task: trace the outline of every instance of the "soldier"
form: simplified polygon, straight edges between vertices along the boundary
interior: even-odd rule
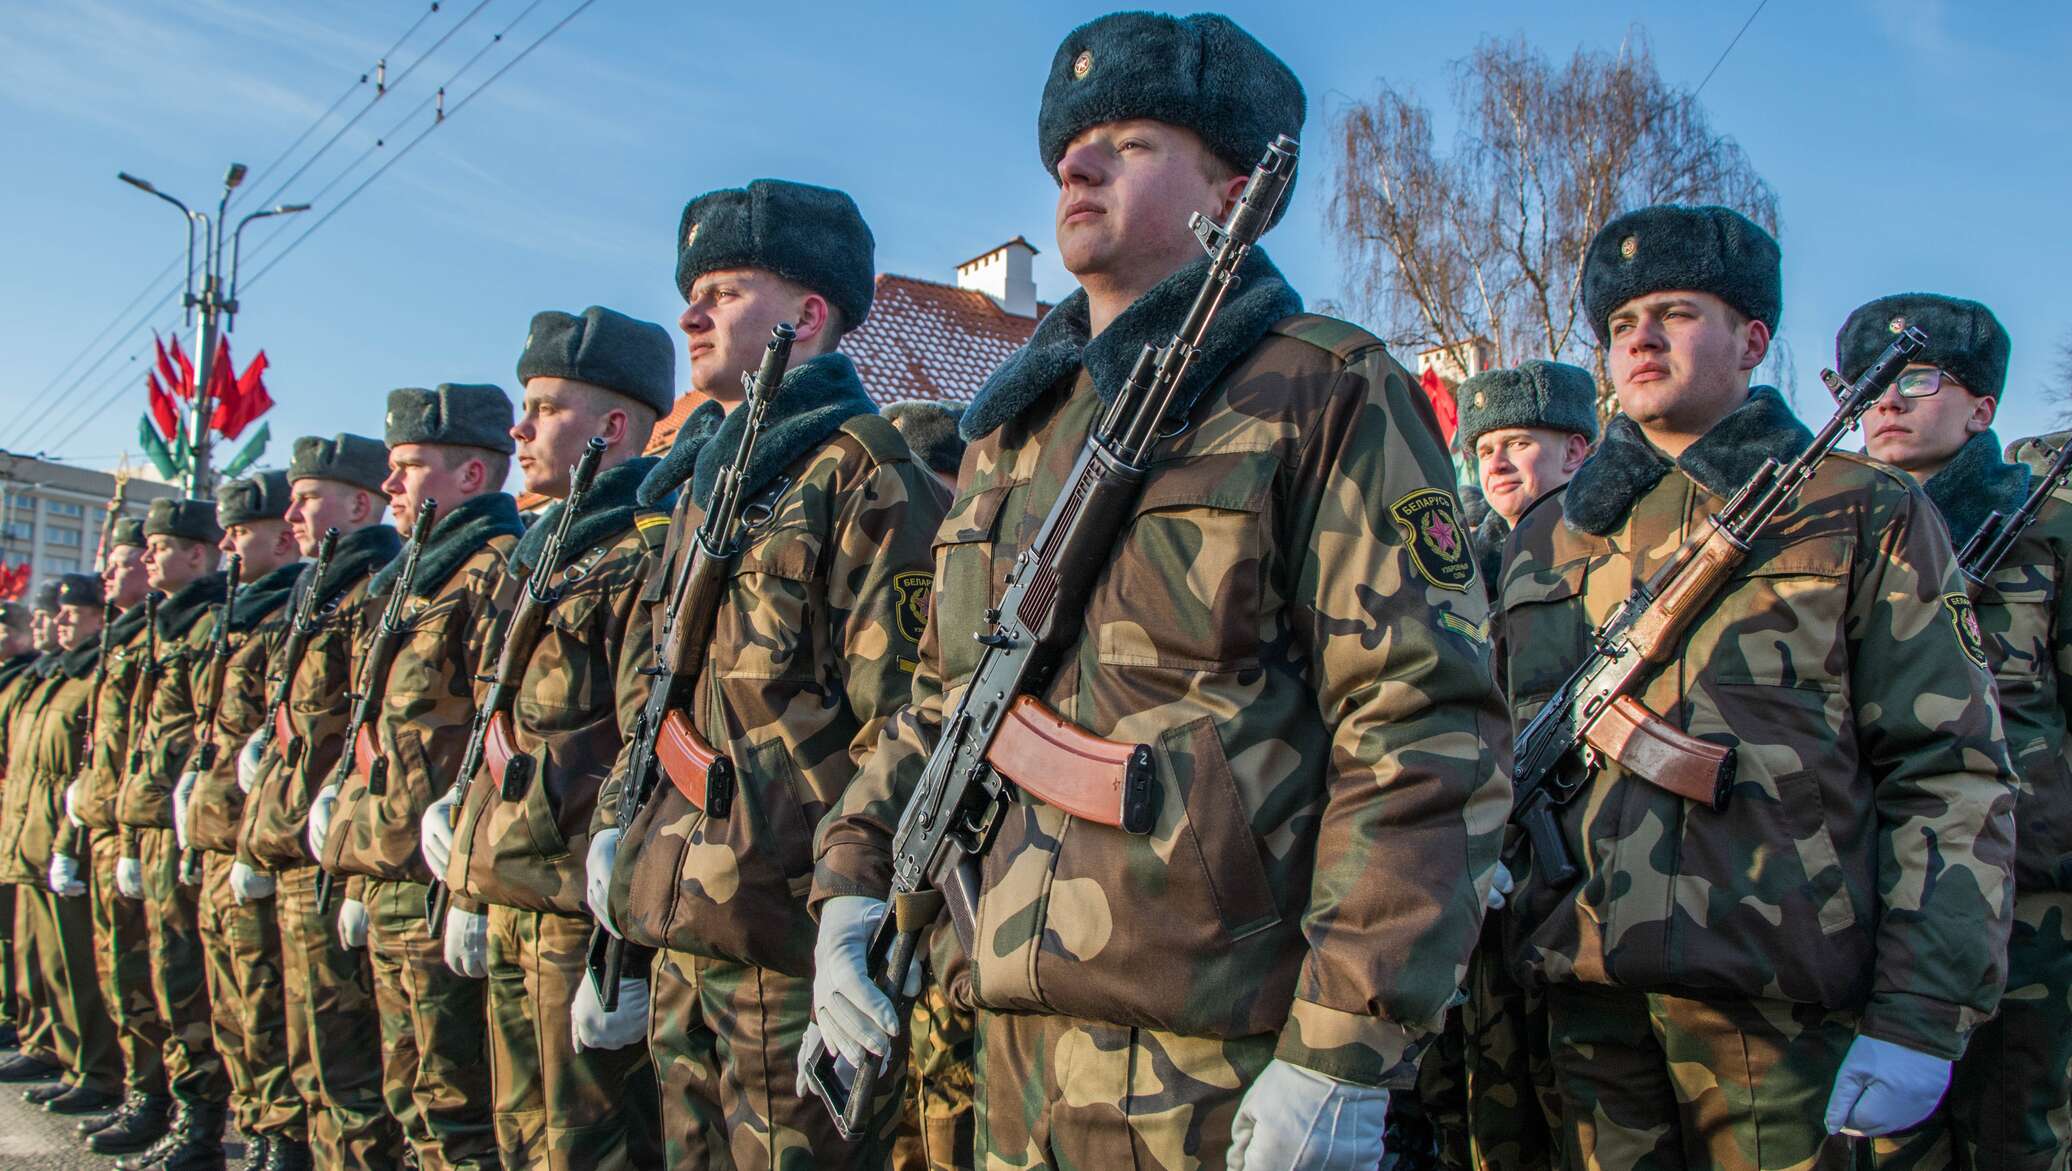
[[[386,521],[387,456],[381,442],[344,433],[331,439],[309,436],[296,439],[288,470],[291,497],[284,517],[304,555],[315,555],[327,530],[338,530],[337,550],[319,579],[306,570],[292,604],[314,591],[313,630],[295,661],[288,661],[289,641],[285,636],[268,666],[269,680],[288,679],[287,702],[263,717],[276,725],[244,810],[231,882],[244,899],[273,898],[282,952],[287,1050],[292,1079],[309,1115],[307,1144],[285,1135],[274,1143],[289,1167],[311,1160],[326,1168],[386,1168],[401,1162],[401,1134],[382,1101],[381,1052],[369,1041],[380,1034],[363,938],[343,939],[316,899],[321,870],[306,841],[312,801],[349,747],[344,743],[357,637],[368,621],[368,579],[397,555],[402,539]]]
[[[49,1082],[63,1073],[50,1034],[51,1022],[41,982],[34,971],[32,940],[15,934],[18,909],[15,889],[12,883],[0,883],[0,891],[5,891],[7,946],[0,971],[0,1002],[5,1002],[19,1026],[18,1055],[0,1064],[0,1082]],[[45,582],[32,596],[30,611],[30,655],[15,685],[0,704],[0,792],[4,792],[9,753],[15,743],[26,744],[32,735],[33,723],[58,658],[55,625],[58,583],[55,579]]]
[[[740,486],[744,503],[769,518],[746,537],[716,612],[714,634],[685,717],[735,764],[732,809],[716,820],[694,803],[649,802],[652,815],[622,825],[616,783],[601,798],[589,856],[589,902],[600,923],[636,928],[636,942],[662,947],[653,958],[648,1042],[661,1085],[667,1164],[762,1169],[882,1166],[882,1142],[844,1142],[819,1099],[795,1094],[797,1053],[811,1021],[813,927],[800,881],[810,872],[812,828],[835,802],[887,717],[907,700],[929,581],[929,543],[949,499],[875,407],[838,339],[868,317],[875,273],[873,237],[851,198],[840,192],[776,179],[694,197],[681,215],[676,273],[694,391],[709,399],[641,490],[642,501],[660,502],[687,483],[673,516],[674,554],[655,571],[626,638],[629,659],[650,663],[664,595],[706,515],[718,476],[743,446],[742,375],[755,371],[777,324],[795,327],[790,370],[773,396]],[[631,698],[647,703],[647,679],[637,676]]]
[[[2072,597],[2064,588],[2072,558],[2072,502],[2062,490],[2052,496],[1973,597],[2015,762],[2017,826],[2013,923],[2007,958],[2007,989],[1996,1017],[1975,1031],[1930,1130],[1948,1132],[1960,1167],[1997,1171],[2062,1165],[2072,1119],[2072,837],[2072,785],[2068,785],[2064,670],[2071,669]],[[1897,330],[1918,326],[1930,341],[1866,418],[1867,453],[1911,473],[1937,508],[1959,549],[1980,529],[1990,512],[2014,512],[2032,491],[2032,467],[2004,460],[1992,425],[2005,385],[2010,338],[1989,308],[1974,301],[1929,294],[1901,294],[1872,301],[1853,312],[1837,337],[1837,368],[1851,378],[1869,366]]]
[[[223,529],[220,551],[240,557],[240,584],[229,613],[212,612],[204,642],[214,654],[220,625],[228,620],[227,659],[201,667],[195,690],[198,711],[215,714],[214,725],[198,729],[197,740],[214,745],[207,770],[186,772],[174,794],[175,827],[187,860],[182,879],[200,883],[200,927],[212,1013],[213,1038],[230,1083],[230,1109],[246,1142],[247,1168],[296,1166],[294,1155],[307,1136],[307,1110],[289,1075],[280,935],[272,900],[239,901],[229,885],[246,796],[238,775],[239,750],[264,721],[266,702],[266,664],[285,627],[286,604],[302,570],[299,547],[284,517],[291,493],[285,472],[273,471],[223,483],[217,490],[218,520]]]
[[[490,1169],[497,1165],[486,1041],[484,985],[447,967],[442,940],[428,935],[423,913],[431,875],[418,852],[418,828],[425,809],[452,784],[466,746],[478,659],[486,580],[503,569],[524,528],[514,500],[500,489],[509,471],[513,411],[505,391],[490,385],[444,384],[433,390],[402,388],[388,395],[385,427],[390,474],[383,486],[398,527],[412,525],[421,501],[436,501],[435,523],[426,539],[402,617],[407,629],[383,680],[371,679],[363,665],[358,688],[383,691],[378,726],[366,729],[382,762],[379,787],[360,769],[337,791],[327,787],[312,810],[310,833],[332,873],[352,876],[339,923],[363,914],[381,1033],[384,1097],[423,1169]],[[370,614],[387,605],[401,568],[400,559],[378,574],[370,586]]]
[[[1194,404],[1163,446],[1110,558],[1094,566],[1082,633],[1036,696],[1094,735],[1154,745],[1157,823],[1137,837],[1027,798],[1009,805],[981,869],[973,963],[979,1046],[976,1145],[984,1166],[1369,1167],[1378,1157],[1389,1089],[1406,1087],[1460,980],[1476,935],[1509,791],[1498,767],[1502,723],[1482,638],[1487,613],[1461,527],[1451,468],[1423,393],[1376,339],[1351,324],[1310,315],[1262,251],[1251,252],[1191,368]],[[861,963],[889,882],[888,840],[939,726],[985,649],[974,641],[1017,553],[1029,547],[1106,398],[1116,392],[1144,344],[1170,340],[1208,272],[1189,215],[1227,216],[1269,142],[1303,123],[1302,87],[1279,59],[1224,17],[1121,13],[1072,31],[1053,59],[1037,124],[1042,158],[1058,182],[1058,251],[1082,285],[990,379],[965,414],[961,493],[936,537],[936,589],[911,705],[894,718],[818,839],[815,1023],[852,1063],[888,1053],[897,1021]]]
[[[166,595],[157,610],[155,659],[144,664],[131,707],[133,724],[131,750],[115,807],[115,818],[122,827],[123,849],[118,868],[118,894],[143,900],[149,937],[152,986],[159,1014],[166,1023],[165,1069],[175,1106],[171,1129],[157,1145],[118,1166],[153,1166],[172,1171],[220,1165],[228,1085],[221,1057],[215,1050],[199,923],[199,890],[176,881],[181,855],[172,825],[171,793],[196,748],[194,677],[207,662],[206,617],[224,595],[224,576],[216,570],[222,533],[216,522],[214,501],[161,499],[153,501],[144,524],[146,577],[152,588]]]
[[[535,316],[516,372],[525,389],[521,417],[511,431],[526,491],[557,500],[569,494],[571,470],[592,436],[605,440],[606,451],[557,569],[533,564],[559,520],[551,507],[514,549],[512,566],[483,582],[474,607],[499,619],[517,602],[522,574],[553,573],[554,605],[536,643],[512,650],[526,666],[510,726],[516,749],[531,761],[512,792],[504,792],[507,760],[459,782],[425,812],[421,844],[427,864],[450,885],[457,900],[445,923],[448,961],[465,974],[485,975],[496,1140],[506,1162],[553,1168],[642,1167],[658,1163],[656,1082],[643,1044],[609,1050],[577,1045],[570,1012],[583,985],[590,923],[584,904],[584,863],[597,796],[639,707],[632,685],[645,660],[626,651],[624,642],[648,565],[666,538],[667,515],[638,505],[634,493],[655,461],[640,455],[658,417],[673,405],[673,351],[661,327],[593,306],[579,317],[549,310]],[[644,1007],[629,1001],[611,1026],[622,1033],[645,1023]],[[502,651],[500,637],[482,649],[479,661],[492,665]]]
[[[1642,676],[1633,697],[1676,727],[1732,748],[1738,771],[1723,809],[1695,805],[1610,761],[1597,766],[1557,819],[1583,877],[1561,890],[1517,859],[1514,910],[1524,963],[1545,991],[1569,1167],[1684,1165],[1768,1168],[1846,1165],[1848,1136],[1883,1136],[1921,1121],[1942,1094],[1950,1063],[1998,1000],[2010,902],[2012,802],[1998,711],[1945,529],[1917,487],[1886,467],[1840,453],[1827,459],[1757,538],[1749,559],[1691,624],[1675,668]],[[1762,228],[1726,208],[1657,206],[1615,218],[1588,245],[1583,278],[1584,301],[1622,407],[1573,481],[1526,512],[1510,542],[1497,651],[1518,721],[1526,721],[1587,653],[1593,629],[1771,458],[1792,459],[1812,438],[1773,388],[1749,387],[1781,308],[1778,248]]]
[[[76,876],[60,887],[49,883],[51,857],[57,844],[72,837],[76,829],[64,813],[64,790],[80,768],[99,649],[102,612],[101,583],[91,575],[67,574],[57,579],[55,628],[59,649],[56,668],[32,702],[38,707],[25,741],[9,741],[9,776],[0,813],[0,879],[18,887],[14,938],[25,948],[49,1013],[49,1045],[64,1073],[54,1087],[31,1090],[25,1097],[56,1114],[87,1114],[107,1110],[120,1101],[121,1067],[112,1024],[101,1001],[94,968],[92,911]]]
[[[171,1106],[164,1061],[167,1031],[153,991],[148,928],[143,904],[117,891],[125,836],[115,814],[123,776],[143,713],[137,706],[148,664],[146,539],[142,520],[124,517],[114,524],[102,580],[105,598],[120,614],[104,631],[101,644],[106,671],[93,704],[95,735],[90,764],[67,790],[71,818],[89,829],[87,856],[75,859],[62,854],[52,860],[56,878],[78,869],[91,888],[97,970],[103,1002],[113,1019],[124,1068],[125,1101],[115,1114],[81,1121],[79,1132],[96,1153],[119,1154],[145,1150],[166,1133]]]
[[[891,404],[884,408],[882,415],[898,429],[916,458],[927,467],[948,492],[955,494],[960,465],[967,444],[957,430],[963,411],[963,407],[937,401],[910,400]]]
[[[36,658],[31,630],[32,614],[30,606],[21,602],[0,602],[0,712],[4,712],[11,704],[15,695],[25,687],[28,669]],[[13,1016],[13,996],[6,991],[11,982],[12,962],[13,887],[0,883],[0,1049],[14,1049],[20,1038]]]

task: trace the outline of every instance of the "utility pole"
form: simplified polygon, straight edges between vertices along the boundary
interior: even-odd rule
[[[207,499],[213,494],[216,479],[211,462],[213,440],[210,432],[212,376],[218,333],[233,328],[237,308],[237,271],[243,229],[257,219],[309,210],[310,204],[286,204],[246,214],[231,233],[231,264],[226,274],[223,253],[227,204],[248,171],[243,163],[232,163],[226,175],[216,215],[193,211],[179,199],[156,189],[150,182],[122,171],[117,178],[176,207],[187,220],[188,238],[186,289],[183,300],[188,325],[196,326],[194,407],[187,422],[189,457],[183,485],[188,498]],[[195,291],[197,226],[202,232],[202,284],[199,296]]]

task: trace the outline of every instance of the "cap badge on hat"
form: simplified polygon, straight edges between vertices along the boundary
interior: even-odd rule
[[[1074,60],[1072,70],[1074,79],[1084,79],[1091,71],[1093,66],[1093,57],[1090,50],[1082,50]]]
[[[394,429],[396,422],[394,411],[390,410],[385,413],[384,420],[384,425],[385,429]]]
[[[1474,408],[1481,409],[1486,406],[1486,396],[1484,392],[1479,391],[1474,395]]]
[[[1904,316],[1896,315],[1888,323],[1887,327],[1889,332],[1895,335],[1903,333],[1908,323]]]
[[[1620,254],[1623,259],[1630,260],[1634,258],[1638,250],[1638,241],[1636,236],[1629,235],[1622,240],[1619,247]]]
[[[701,225],[694,222],[690,226],[686,232],[683,243],[683,247],[687,249],[692,247],[697,236]]]

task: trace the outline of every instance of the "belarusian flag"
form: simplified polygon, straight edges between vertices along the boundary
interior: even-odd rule
[[[262,424],[252,437],[223,469],[224,478],[235,478],[252,465],[264,452],[270,437],[270,424]]]
[[[139,417],[139,441],[146,455],[164,480],[168,482],[174,481],[183,469],[177,465],[174,458],[155,428],[149,415]]]

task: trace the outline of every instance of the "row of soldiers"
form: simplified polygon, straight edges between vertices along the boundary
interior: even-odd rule
[[[227,485],[216,501],[163,502],[118,537],[105,579],[61,582],[48,652],[9,683],[5,791],[19,954],[35,975],[21,1051],[0,1077],[45,1078],[56,1111],[126,1101],[87,1138],[131,1167],[218,1167],[228,1111],[264,1166],[1360,1168],[1421,1157],[1390,1118],[1420,1105],[1449,1164],[1509,1168],[2062,1167],[2068,1059],[2063,581],[2072,514],[2055,498],[1987,583],[1967,589],[1952,546],[2031,482],[1989,430],[2005,376],[2007,337],[1982,305],[1920,294],[1872,302],[1843,328],[1837,362],[1850,378],[1911,327],[1931,340],[1870,415],[1871,456],[1824,460],[1634,698],[1740,762],[1725,801],[1698,806],[1600,759],[1569,760],[1578,791],[1555,821],[1581,876],[1559,883],[1510,820],[1510,738],[1594,646],[1593,629],[1771,458],[1796,455],[1812,434],[1773,389],[1750,385],[1780,315],[1778,246],[1725,208],[1649,207],[1611,221],[1588,248],[1582,294],[1621,408],[1600,435],[1588,375],[1535,362],[1464,383],[1460,426],[1491,512],[1470,531],[1428,401],[1375,337],[1303,306],[1262,250],[1246,254],[1191,362],[1143,485],[1091,582],[1076,636],[1032,692],[1076,734],[1141,746],[1152,816],[1126,829],[1003,789],[957,927],[936,927],[910,982],[874,970],[899,830],[929,756],[1004,626],[997,606],[1140,350],[1170,341],[1210,271],[1190,216],[1228,223],[1267,145],[1302,128],[1304,91],[1284,62],[1225,17],[1115,13],[1072,31],[1053,55],[1036,122],[1063,262],[1079,282],[962,414],[963,458],[940,480],[873,402],[838,342],[871,312],[874,239],[849,196],[778,179],[692,198],[673,240],[695,409],[662,459],[642,455],[675,390],[668,331],[603,308],[537,315],[517,361],[522,402],[473,384],[392,392],[382,438],[299,439],[289,470]],[[717,745],[729,768],[625,795],[681,567],[706,552],[725,557],[724,588],[672,751]],[[860,1133],[838,1130],[810,1076],[823,1052],[890,1071]],[[741,388],[779,326],[794,340],[753,435]],[[528,528],[501,486],[513,460],[526,491],[558,502]],[[709,509],[740,507],[738,544],[701,547]],[[615,938],[636,952],[614,978],[585,962]],[[387,663],[371,652],[392,614],[407,633]]]

